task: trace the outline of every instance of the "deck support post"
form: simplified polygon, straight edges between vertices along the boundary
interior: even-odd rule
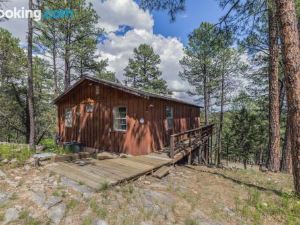
[[[192,153],[191,151],[188,155],[188,165],[191,165],[192,163]]]
[[[170,140],[170,156],[173,160],[174,157],[174,153],[175,149],[174,151],[175,147],[175,137],[171,135]]]

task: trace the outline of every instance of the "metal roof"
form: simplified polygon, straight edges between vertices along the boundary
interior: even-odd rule
[[[201,106],[170,97],[152,93],[122,85],[122,84],[117,83],[105,80],[92,77],[88,76],[83,76],[83,77],[72,85],[64,92],[52,101],[56,104],[65,96],[72,91],[72,90],[83,82],[87,80],[93,82],[105,85],[125,92],[138,96],[148,98],[152,97],[153,98],[161,99],[175,102],[193,106],[195,107],[202,108]]]

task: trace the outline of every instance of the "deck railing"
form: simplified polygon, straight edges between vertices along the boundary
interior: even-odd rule
[[[209,138],[212,134],[213,128],[213,124],[194,129],[179,133],[171,135],[170,138],[170,157],[173,158],[176,154],[186,150],[188,148],[192,148],[192,151],[193,150],[198,147]]]

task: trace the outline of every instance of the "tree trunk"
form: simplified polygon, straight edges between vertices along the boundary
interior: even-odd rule
[[[28,18],[28,53],[27,57],[28,63],[28,88],[27,92],[28,98],[28,110],[30,125],[29,144],[30,148],[35,149],[35,130],[34,111],[33,100],[34,96],[33,87],[33,76],[32,57],[32,48],[33,42],[32,44],[33,34],[33,29],[32,18]],[[34,7],[33,6],[32,0],[29,0],[29,8],[30,10]]]
[[[278,83],[279,73],[279,57],[278,34],[278,26],[276,16],[276,11],[272,4],[268,9],[269,17],[269,54],[270,52],[269,60],[269,152],[268,169],[274,172],[278,172],[280,169],[280,135],[279,102],[279,87]]]
[[[292,157],[294,184],[296,193],[300,196],[300,63],[299,65],[300,53],[299,43],[298,24],[296,14],[295,5],[293,0],[275,0],[278,12],[278,16],[281,26],[282,31],[281,32],[282,36],[283,50],[284,63],[285,69],[287,98],[288,108],[288,113],[291,127]]]
[[[53,44],[52,54],[53,60],[52,58],[53,62],[53,70],[54,86],[54,92],[55,96],[58,96],[59,92],[58,87],[58,82],[57,69],[56,60],[57,54],[56,43]]]
[[[290,123],[288,117],[287,117],[285,135],[284,144],[283,148],[282,161],[281,171],[284,172],[288,173],[292,173],[292,157],[291,152],[292,148],[291,143],[291,132]]]
[[[71,81],[70,72],[70,66],[71,68],[70,61],[70,33],[69,24],[67,24],[65,36],[65,47],[64,45],[65,50],[64,61],[65,65],[64,72],[64,89],[67,90],[70,86]]]
[[[223,128],[224,112],[224,85],[225,79],[224,74],[222,74],[221,83],[221,103],[220,112],[220,116],[219,120],[220,124],[218,135],[218,141],[217,164],[218,166],[221,162],[220,157],[220,155],[222,151],[222,132]]]
[[[262,146],[260,146],[259,159],[259,170],[261,171],[262,170],[263,162],[263,150]]]
[[[203,68],[204,76],[203,87],[204,101],[205,117],[205,125],[208,125],[209,123],[209,102],[208,85],[206,71],[207,73],[206,69],[206,65],[204,65]]]
[[[243,160],[244,169],[247,169],[247,161],[248,160],[244,159]]]

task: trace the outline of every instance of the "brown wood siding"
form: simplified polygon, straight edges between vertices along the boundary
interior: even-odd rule
[[[177,133],[185,131],[189,129],[200,127],[200,109],[191,105],[155,98],[146,98],[123,92],[108,86],[101,84],[94,83],[90,81],[85,81],[75,88],[57,103],[58,117],[58,132],[61,137],[63,142],[75,141],[83,143],[85,146],[113,152],[124,153],[135,155],[140,155],[147,154],[153,151],[161,149],[169,144],[169,135],[173,133]],[[113,131],[113,108],[117,106],[123,106],[127,108],[127,132]],[[167,129],[166,110],[166,106],[173,107],[174,123],[172,131]],[[73,119],[72,128],[65,128],[65,111],[68,107],[72,109]],[[85,107],[88,102],[94,105],[94,109],[92,113],[87,113]],[[96,86],[99,86],[99,94],[96,96]],[[144,124],[139,123],[141,118],[144,118]]]

